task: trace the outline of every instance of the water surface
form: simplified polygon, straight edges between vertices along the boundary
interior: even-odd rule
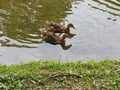
[[[65,0],[67,1],[61,0],[53,0],[49,1],[45,0],[18,0],[20,1],[14,0],[1,0],[0,7],[0,63],[3,64],[12,64],[22,62],[26,62],[32,60],[39,60],[43,59],[58,60],[64,61],[69,60],[75,61],[79,60],[86,61],[92,59],[96,60],[97,61],[101,59],[105,59],[107,58],[112,59],[116,59],[120,58],[120,41],[119,43],[120,35],[120,1],[118,0]],[[71,48],[67,50],[63,50],[60,46],[61,45],[51,45],[47,43],[41,43],[41,36],[39,30],[40,29],[45,28],[47,27],[45,23],[46,20],[52,21],[59,22],[66,25],[71,22],[72,23],[73,23],[76,28],[76,30],[71,30],[71,32],[76,34],[76,36],[71,39],[66,39],[66,44],[72,44]]]

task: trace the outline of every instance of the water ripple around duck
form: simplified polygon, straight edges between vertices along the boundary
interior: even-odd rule
[[[88,5],[95,9],[100,10],[104,12],[106,12],[114,16],[116,16],[120,17],[120,1],[118,0],[92,0],[93,2]]]

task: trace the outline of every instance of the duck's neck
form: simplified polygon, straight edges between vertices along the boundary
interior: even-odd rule
[[[66,28],[66,30],[69,30],[70,26],[69,23]]]
[[[68,33],[70,33],[70,28],[69,23],[65,29],[65,32]]]
[[[62,41],[66,39],[65,38],[69,37],[65,34],[62,36],[62,40],[61,38]]]

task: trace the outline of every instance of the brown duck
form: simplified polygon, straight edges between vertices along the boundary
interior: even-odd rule
[[[69,49],[72,45],[71,44],[67,46],[65,46],[65,38],[69,37],[67,36],[69,35],[65,34],[61,37],[57,35],[55,35],[55,34],[51,32],[47,32],[43,30],[42,29],[41,33],[43,36],[42,37],[43,41],[46,41],[44,42],[49,43],[55,45],[61,45],[61,47],[65,50]]]
[[[49,31],[53,32],[54,33],[65,33],[70,34],[70,28],[71,28],[75,29],[74,25],[71,23],[69,23],[65,28],[65,26],[55,22],[50,21],[52,22],[46,21],[46,23],[49,27]]]

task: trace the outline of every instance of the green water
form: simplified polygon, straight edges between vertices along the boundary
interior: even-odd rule
[[[0,5],[0,63],[10,64],[13,63],[17,63],[21,61],[41,59],[55,59],[60,60],[58,59],[65,60],[70,59],[75,60],[75,61],[80,59],[85,60],[94,59],[98,60],[102,58],[103,59],[105,58],[116,59],[120,57],[120,44],[119,40],[120,36],[120,1],[118,0],[48,0],[1,0]],[[52,45],[45,43],[41,43],[41,37],[39,29],[45,28],[48,26],[45,24],[45,20],[58,22],[64,24],[73,23],[76,28],[76,30],[71,30],[71,32],[77,34],[74,38],[66,40],[66,44],[72,44],[72,47],[66,51],[62,49],[59,45]]]
[[[20,47],[33,47],[35,46],[25,45],[26,44],[39,44],[40,42],[40,32],[37,30],[40,28],[44,28],[46,27],[45,22],[47,20],[52,20],[58,22],[62,22],[67,15],[70,13],[65,12],[70,10],[72,1],[68,0],[67,1],[53,0],[49,1],[45,0],[10,0],[2,0],[0,6],[0,21],[1,19],[0,26],[1,26],[0,29],[2,30],[0,30],[3,34],[0,36],[6,36],[5,41],[3,39],[1,42],[2,46]],[[13,40],[15,42],[10,42]],[[19,44],[16,43],[21,43]]]

